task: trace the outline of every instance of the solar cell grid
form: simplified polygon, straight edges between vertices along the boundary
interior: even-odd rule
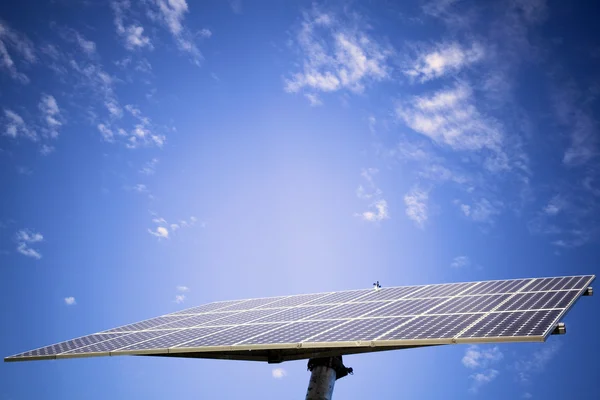
[[[382,307],[388,306],[391,302],[370,302],[366,303],[358,303],[344,304],[331,308],[331,307],[318,314],[311,316],[311,319],[330,319],[355,318],[363,315]]]
[[[515,336],[536,336],[543,335],[559,315],[561,311],[555,310],[549,310],[547,311],[525,311],[498,313],[493,313],[486,315],[460,335],[461,338],[470,337],[479,337],[483,338],[490,337]]]
[[[101,341],[108,340],[128,334],[126,333],[113,333],[111,334],[96,334],[74,339],[67,341],[33,350],[16,355],[15,357],[28,357],[49,356],[54,355],[90,345]]]
[[[323,297],[312,301],[306,304],[316,305],[321,304],[333,304],[344,303],[352,301],[361,297],[369,293],[369,290],[354,290],[356,291],[335,292]]]
[[[401,300],[393,301],[388,305],[379,309],[374,310],[368,314],[369,317],[400,316],[417,315],[425,312],[433,307],[442,303],[443,302],[449,300],[446,298],[436,298],[434,299],[423,299]]]
[[[410,340],[436,338],[444,339],[445,338],[452,338],[484,314],[453,314],[455,315],[435,316],[424,316],[411,319],[403,325],[396,329],[381,336],[376,340],[399,340],[401,339]]]
[[[573,299],[575,299],[578,293],[577,291],[553,291],[555,292],[535,293],[530,293],[516,294],[505,303],[499,306],[497,310],[499,311],[518,310],[528,310],[543,309],[562,308],[566,307]]]
[[[127,325],[109,330],[104,332],[109,333],[115,332],[138,331],[145,330],[161,326],[162,325],[183,320],[188,317],[184,316],[161,316],[136,323]]]
[[[309,306],[293,307],[277,313],[259,319],[254,322],[288,322],[295,321],[306,318],[309,319],[314,315],[332,307],[331,305],[323,305],[321,306]]]
[[[223,327],[208,327],[204,328],[194,328],[178,330],[147,340],[138,342],[118,350],[122,351],[140,350],[161,349],[165,349],[171,347],[212,334],[224,329]]]
[[[267,298],[253,299],[247,300],[218,310],[221,311],[240,311],[253,309],[262,306],[266,306],[279,300],[284,299],[284,297],[274,297],[272,298]]]
[[[519,279],[521,280],[498,281],[494,281],[482,282],[478,285],[471,288],[464,293],[466,295],[487,294],[508,293],[513,293],[517,292],[532,281],[532,279]]]
[[[198,306],[186,309],[170,314],[168,314],[173,316],[183,314],[198,314],[202,313],[218,311],[227,307],[240,303],[244,302],[246,300],[235,300],[231,301],[227,301],[211,303]]]
[[[420,298],[443,297],[447,297],[454,296],[464,291],[470,287],[476,285],[476,283],[458,283],[456,284],[447,284],[431,285],[423,289],[409,294],[404,297],[407,298]]]
[[[427,311],[426,314],[439,314],[462,313],[485,312],[490,311],[493,309],[510,296],[508,295],[491,295],[487,296],[469,296],[453,298]]]
[[[347,341],[354,341],[358,340],[365,341],[373,340],[379,336],[401,324],[409,320],[409,317],[393,317],[391,318],[372,318],[352,320],[342,325],[316,335],[310,338],[310,342],[324,342]]]
[[[278,313],[282,311],[281,309],[264,309],[260,310],[250,310],[237,313],[207,322],[201,325],[204,326],[210,326],[233,325],[244,324],[249,323],[264,317]]]
[[[265,333],[273,329],[281,327],[285,325],[284,323],[269,323],[267,324],[245,325],[235,326],[221,331],[217,334],[213,334],[205,337],[196,339],[182,345],[174,346],[178,348],[187,347],[187,348],[205,346],[229,346],[260,334]]]
[[[287,297],[280,300],[257,307],[257,309],[268,308],[272,308],[291,307],[300,305],[314,301],[331,293],[320,293],[318,294],[300,295]]]
[[[82,354],[87,353],[97,353],[113,351],[136,343],[145,340],[160,336],[170,332],[171,331],[147,331],[143,332],[136,332],[120,336],[113,339],[98,342],[90,345],[66,352],[67,354],[72,353]]]
[[[343,320],[329,320],[325,321],[302,321],[291,323],[260,335],[240,342],[239,344],[284,343],[298,343],[309,337],[326,330],[347,322]]]
[[[150,330],[158,330],[169,329],[184,328],[193,327],[199,325],[206,324],[213,321],[222,319],[228,316],[239,313],[240,312],[232,312],[230,313],[215,313],[201,314],[189,316],[187,318],[155,327],[150,328]]]
[[[414,292],[422,290],[426,286],[416,286],[414,287],[401,287],[383,288],[377,291],[373,290],[366,295],[356,299],[350,301],[357,301],[361,302],[372,301],[395,300],[400,299]]]

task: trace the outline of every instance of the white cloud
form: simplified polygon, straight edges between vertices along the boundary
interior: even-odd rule
[[[16,233],[15,237],[17,244],[17,252],[26,256],[38,259],[42,257],[40,253],[36,250],[30,247],[31,244],[40,242],[44,239],[42,234],[26,229],[21,229]]]
[[[36,142],[37,138],[37,134],[27,126],[23,119],[20,115],[13,111],[9,109],[4,109],[4,124],[5,126],[4,135],[8,136],[12,138],[25,137]]]
[[[453,268],[461,268],[470,266],[471,264],[469,257],[465,256],[458,256],[453,259],[451,266]],[[463,362],[464,364],[464,360],[463,358]]]
[[[309,101],[310,105],[311,106],[316,107],[314,106],[319,106],[323,104],[318,95],[310,93],[306,93],[305,96]]]
[[[179,304],[184,302],[186,297],[184,294],[180,294],[175,296],[175,303]]]
[[[45,144],[43,144],[40,148],[40,153],[45,156],[50,154],[55,151],[55,147]]]
[[[208,29],[206,28],[204,28],[196,34],[202,38],[209,38],[212,36],[212,32]]]
[[[388,208],[386,200],[380,199],[371,204],[369,207],[371,210],[364,212],[358,215],[364,220],[371,222],[378,222],[389,218]]]
[[[103,103],[111,116],[117,118],[121,118],[123,114],[123,110],[115,99],[109,99]]]
[[[482,59],[484,55],[484,50],[479,44],[473,43],[470,48],[465,48],[454,42],[452,43],[444,43],[436,45],[434,49],[431,49],[420,54],[411,68],[404,71],[406,75],[414,79],[424,82],[451,73],[456,72],[465,67]]]
[[[76,301],[74,297],[65,297],[64,300],[65,304],[70,306],[71,305],[75,305],[76,303]]]
[[[147,47],[151,50],[153,47],[149,37],[144,36],[144,28],[141,26],[131,25],[124,30],[123,35],[125,38],[125,46],[128,50]]]
[[[58,129],[62,126],[60,110],[56,101],[54,97],[43,93],[38,107],[43,116],[44,120],[47,125],[47,129],[48,135],[52,138],[56,138],[59,134]]]
[[[235,14],[241,14],[242,12],[242,1],[240,0],[229,0],[229,3],[230,7]]]
[[[531,393],[527,392],[525,392],[524,394],[523,392],[522,398],[526,399],[530,399],[534,397],[533,396]]]
[[[494,223],[494,217],[500,214],[503,206],[503,203],[499,201],[492,202],[486,198],[481,198],[474,201],[471,205],[465,204],[460,204],[460,208],[464,215],[476,222],[485,223]]]
[[[17,69],[16,64],[11,55],[16,53],[21,57],[21,61],[28,63],[32,63],[36,62],[36,59],[34,47],[31,41],[26,37],[12,30],[4,21],[0,20],[0,69],[2,69],[13,79],[25,84],[29,82],[29,78]]]
[[[157,165],[159,160],[157,158],[153,158],[153,159],[145,163],[143,167],[141,168],[139,172],[145,175],[152,175],[155,173],[156,169],[156,165]]]
[[[411,129],[429,138],[439,144],[447,146],[455,150],[470,151],[488,150],[489,154],[486,159],[485,165],[488,170],[495,171],[509,169],[508,159],[502,149],[503,135],[500,125],[496,120],[484,117],[477,109],[473,100],[471,87],[463,83],[449,89],[443,89],[430,96],[415,96],[410,104],[397,106],[396,115]]]
[[[148,191],[148,189],[146,185],[144,184],[137,184],[132,187],[132,189],[135,191],[139,193],[147,193]]]
[[[421,189],[415,186],[411,191],[404,196],[404,200],[406,207],[406,214],[410,219],[414,221],[419,228],[423,228],[428,218],[428,192]]]
[[[559,213],[566,206],[566,202],[565,201],[560,195],[556,195],[551,199],[545,207],[544,206],[543,212],[548,215],[553,216]]]
[[[184,26],[183,21],[188,10],[188,5],[186,0],[155,0],[155,3],[158,8],[158,15],[162,23],[165,24],[175,40],[177,45],[180,50],[189,53],[195,63],[198,65],[202,58],[202,55],[192,40],[193,39],[187,30]]]
[[[177,291],[182,292],[189,292],[190,289],[186,286],[184,286],[180,285],[182,286],[177,286],[176,289]]]
[[[517,374],[517,377],[520,382],[525,384],[530,382],[533,375],[538,374],[544,371],[549,362],[553,359],[560,349],[562,343],[557,341],[553,341],[542,344],[543,348],[532,353],[531,357],[522,359],[517,361],[514,366]]]
[[[126,49],[131,50],[141,49],[146,47],[151,49],[153,48],[150,38],[144,35],[144,28],[140,25],[135,23],[125,27],[124,18],[125,20],[125,13],[130,7],[130,3],[127,1],[112,1],[111,6],[115,15],[114,21],[117,32],[125,41],[125,45]]]
[[[102,123],[97,125],[97,127],[101,134],[104,140],[108,142],[113,142],[114,140],[114,135],[112,130],[104,124],[103,125]]]
[[[315,92],[319,91],[330,92],[346,89],[356,92],[362,92],[367,84],[372,81],[379,81],[389,77],[389,68],[386,63],[390,52],[385,50],[364,32],[354,27],[347,26],[331,15],[319,12],[316,8],[311,12],[305,13],[300,31],[297,36],[297,41],[303,54],[302,71],[294,74],[285,81],[285,91],[295,93],[303,89]]]
[[[470,389],[469,390],[473,393],[477,393],[481,387],[491,382],[496,379],[499,374],[499,371],[494,369],[491,369],[476,373],[470,376],[473,381]]]
[[[497,346],[482,349],[480,346],[472,345],[467,349],[465,354],[462,360],[463,365],[468,368],[486,368],[490,365],[498,362],[502,360],[504,356]]]
[[[287,372],[282,368],[274,368],[272,371],[272,377],[276,379],[280,379],[284,378],[287,374]]]
[[[169,232],[166,227],[160,226],[155,229],[154,231],[148,228],[148,232],[152,235],[157,237],[160,239],[168,239],[169,237]]]
[[[90,56],[94,55],[96,52],[96,44],[92,41],[87,40],[87,39],[77,32],[75,32],[75,37],[78,44],[83,51]]]

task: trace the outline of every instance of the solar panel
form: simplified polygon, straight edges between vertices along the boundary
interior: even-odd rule
[[[211,303],[146,320],[7,357],[4,361],[14,361],[112,355],[151,355],[204,358],[222,358],[266,361],[307,358],[322,354],[348,354],[406,347],[460,343],[487,343],[511,341],[544,341],[565,314],[596,277],[590,275],[427,285],[357,290]]]

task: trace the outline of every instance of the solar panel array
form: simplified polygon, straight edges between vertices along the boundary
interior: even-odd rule
[[[130,354],[180,355],[191,353],[290,348],[301,349],[369,346],[373,348],[477,342],[528,341],[544,341],[562,317],[593,281],[594,276],[570,276],[563,277],[474,282],[359,290],[211,303],[18,354],[4,359],[8,361]]]

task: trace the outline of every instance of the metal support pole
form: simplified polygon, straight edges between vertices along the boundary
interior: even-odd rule
[[[308,363],[308,370],[311,371],[311,375],[307,392],[306,400],[331,400],[335,383],[336,380],[353,373],[352,368],[346,368],[343,364],[341,355],[336,357],[310,359]]]

